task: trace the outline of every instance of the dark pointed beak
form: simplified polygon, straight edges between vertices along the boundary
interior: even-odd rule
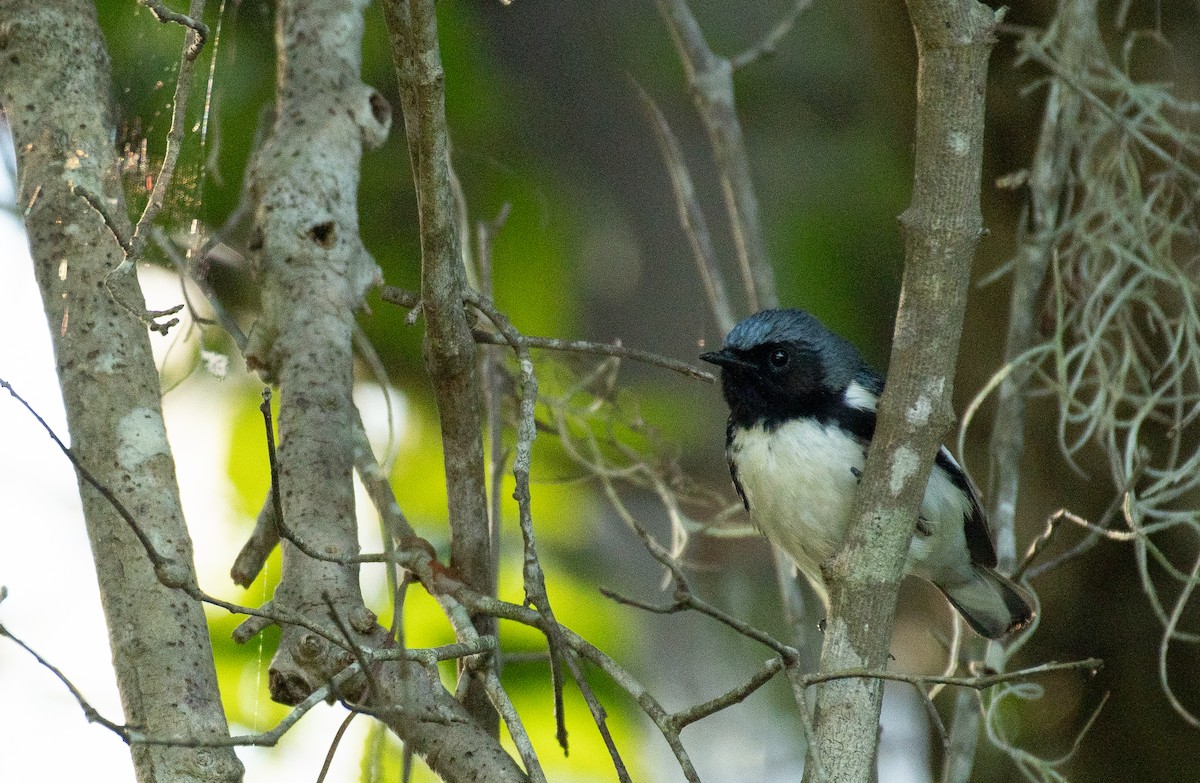
[[[717,365],[723,368],[728,368],[753,369],[755,365],[739,357],[728,349],[723,349],[719,351],[703,353],[698,357],[702,360]]]

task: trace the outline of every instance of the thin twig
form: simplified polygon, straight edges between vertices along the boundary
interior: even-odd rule
[[[620,345],[584,341],[522,335],[522,340],[530,348],[601,355],[636,361],[668,369],[708,383],[715,383],[716,378],[713,374],[692,365],[645,351]],[[420,297],[413,292],[393,286],[382,286],[379,294],[384,301],[408,308],[414,308],[420,305]],[[476,330],[471,333],[477,343],[493,345],[509,345],[509,340],[505,335]]]
[[[49,671],[66,687],[83,711],[86,718],[90,723],[98,723],[113,732],[127,742],[129,742],[129,732],[126,727],[106,718],[91,705],[71,681],[55,666],[49,662],[18,637],[12,634],[4,625],[0,623],[0,635],[11,640],[35,659],[38,663]]]
[[[551,650],[551,670],[555,695],[556,737],[565,753],[568,747],[562,689],[562,673],[557,664],[561,642],[545,585],[545,578],[538,558],[532,522],[530,487],[531,449],[536,433],[534,414],[537,398],[537,382],[527,344],[505,315],[489,301],[474,292],[468,292],[465,299],[490,321],[503,334],[517,356],[520,372],[518,387],[519,407],[516,452],[513,463],[513,473],[516,484],[513,495],[518,504],[519,520],[524,546],[524,564],[523,571],[526,602],[538,609],[544,616]]]
[[[156,736],[129,729],[129,744],[155,745],[185,747],[237,747],[241,746],[272,747],[308,712],[339,692],[340,688],[360,672],[359,664],[352,663],[294,707],[272,729],[254,734],[205,738],[182,736]]]
[[[625,347],[619,344],[596,343],[587,341],[529,336],[523,336],[525,343],[528,347],[559,351],[594,354],[636,361],[668,369],[695,379],[711,383],[716,383],[716,377],[710,373],[687,363],[657,355],[643,350]],[[476,342],[490,344],[503,344],[507,341],[505,336],[473,331]]]
[[[362,420],[361,412],[357,412],[351,423],[354,433],[354,467],[379,517],[382,530],[381,536],[389,590],[392,599],[393,617],[390,632],[400,645],[404,645],[403,623],[404,593],[408,582],[397,574],[397,567],[400,562],[396,541],[416,540],[417,536],[398,503],[387,472],[376,459]]]
[[[485,417],[488,434],[490,469],[489,519],[491,554],[491,586],[498,585],[502,527],[502,484],[508,452],[503,443],[502,399],[504,379],[502,369],[498,364],[501,353],[498,349],[481,352],[481,370],[485,400]],[[494,301],[493,239],[502,230],[512,207],[506,202],[491,221],[478,221],[476,234],[479,282],[483,295]],[[493,662],[498,674],[503,660],[498,659]]]
[[[753,46],[734,57],[730,58],[731,69],[735,72],[757,61],[765,56],[774,54],[779,43],[793,28],[800,14],[811,6],[813,0],[796,0],[790,9],[762,39]]]
[[[194,61],[210,35],[210,30],[199,18],[203,12],[203,3],[198,10],[194,4],[190,9],[190,16],[179,13],[165,7],[161,0],[138,0],[138,2],[149,10],[160,23],[176,23],[188,28],[192,39],[184,50],[184,58],[190,61]]]
[[[322,767],[317,778],[316,783],[323,783],[327,775],[330,768],[337,749],[340,745],[341,741],[353,720],[359,713],[354,711],[350,711],[340,725],[331,741],[330,746],[326,753]]]
[[[31,414],[71,463],[80,477],[103,497],[129,527],[141,544],[153,566],[157,577],[164,586],[180,588],[191,584],[191,579],[187,576],[189,569],[176,561],[159,553],[141,525],[117,497],[88,471],[43,418],[12,386],[8,381],[0,378],[0,388],[4,388]]]
[[[914,684],[913,688],[924,705],[931,724],[935,727],[943,752],[947,752],[950,747],[950,737],[946,726],[933,700],[935,689],[926,690]],[[939,684],[936,688],[944,687]],[[966,690],[962,692],[970,692]]]
[[[797,650],[776,640],[768,634],[718,609],[697,596],[692,590],[682,569],[668,550],[648,532],[627,508],[617,495],[611,481],[602,476],[603,488],[620,516],[639,538],[652,556],[669,571],[675,586],[674,603],[669,607],[655,607],[620,596],[612,591],[602,588],[601,592],[612,599],[658,613],[670,613],[688,608],[698,611],[718,621],[739,633],[770,648],[787,662],[795,662],[799,656]]]
[[[136,225],[130,242],[131,250],[122,266],[139,260],[150,227],[165,203],[166,192],[171,183],[182,145],[185,131],[187,106],[194,74],[195,61],[209,34],[208,28],[200,21],[204,12],[205,0],[190,0],[188,16],[164,8],[160,0],[138,0],[151,11],[160,22],[174,22],[187,27],[182,55],[177,73],[173,102],[171,126],[168,132],[164,157],[146,205]]]
[[[696,266],[718,326],[722,334],[729,332],[736,323],[713,245],[706,218],[698,200],[692,178],[676,136],[654,99],[635,80],[634,85],[648,120],[652,127],[671,180],[676,202],[679,220],[691,246]]]
[[[403,558],[398,555],[391,559],[385,555],[359,555],[341,556],[322,551],[302,539],[296,530],[288,524],[284,514],[280,484],[280,472],[277,453],[271,404],[272,394],[270,387],[263,387],[260,409],[263,419],[271,478],[269,500],[273,513],[273,521],[280,537],[294,545],[303,553],[309,557],[320,561],[344,564],[375,562],[396,562],[403,565]]]
[[[62,682],[79,704],[89,722],[99,723],[130,744],[162,745],[190,747],[273,746],[310,710],[340,690],[342,686],[360,672],[362,664],[353,662],[294,708],[271,730],[251,735],[200,737],[175,736],[167,737],[146,734],[143,729],[120,724],[106,718],[97,711],[61,671],[0,624],[0,635],[10,639],[32,656]],[[458,644],[425,650],[411,650],[407,651],[383,650],[362,651],[364,662],[399,658],[427,663],[490,652],[495,649],[495,638],[482,637],[474,645]]]
[[[698,783],[699,778],[686,751],[679,740],[678,733],[671,725],[670,715],[638,681],[614,660],[565,626],[559,626],[559,632],[565,647],[597,666],[619,687],[630,695],[653,721],[674,753],[687,780]],[[537,610],[503,601],[479,593],[460,583],[450,584],[443,580],[437,584],[454,592],[464,609],[477,614],[483,614],[524,624],[546,633],[545,617]],[[625,767],[606,729],[604,711],[573,659],[568,659],[568,664],[589,706],[608,745],[620,776]],[[438,594],[441,601],[444,594]]]
[[[622,783],[632,783],[632,779],[607,724],[607,712],[600,703],[577,662],[570,653],[564,653],[563,657],[590,711],[607,749],[614,766],[618,779]]]
[[[727,215],[733,235],[743,284],[750,310],[774,307],[778,304],[774,275],[759,215],[758,201],[753,189],[749,163],[741,127],[737,119],[732,78],[733,69],[729,61],[713,53],[685,0],[657,0],[660,13],[671,34],[684,67],[697,109],[708,133],[722,187]]]
[[[239,351],[244,353],[247,341],[246,335],[227,308],[222,304],[206,274],[200,274],[192,269],[186,258],[183,257],[162,228],[155,225],[150,232],[156,245],[173,263],[181,275],[186,274],[197,284],[212,310],[217,322],[223,327],[233,340]],[[204,321],[192,308],[193,318],[199,321]],[[184,292],[186,298],[187,294],[185,287]]]
[[[271,479],[269,489],[271,507],[274,515],[274,523],[281,536],[295,543],[295,536],[286,526],[284,518],[282,498],[280,487],[280,471],[276,447],[272,408],[272,392],[269,386],[264,386],[261,395],[260,411],[264,421],[265,442],[267,447],[268,465]],[[298,547],[307,554],[309,554],[302,543],[297,543]]]
[[[748,681],[718,697],[678,712],[671,716],[672,723],[680,730],[688,725],[728,707],[741,702],[785,668],[786,664],[781,658],[772,658]]]
[[[1068,670],[1085,670],[1094,673],[1104,666],[1103,660],[1095,657],[1068,662],[1053,662],[1014,671],[971,677],[948,677],[937,675],[911,675],[863,668],[808,675],[803,678],[806,687],[835,680],[861,678],[897,681],[924,688],[931,684],[942,684],[956,687],[983,690],[1002,684],[1023,681],[1046,674]]]
[[[343,646],[351,651],[368,681],[370,696],[376,698],[383,692],[372,670],[364,650],[356,641],[349,626],[339,612],[333,600],[327,591],[322,591],[321,598],[327,607],[329,617],[334,623],[343,637]],[[370,701],[370,699],[362,699],[362,701]]]
[[[493,667],[476,675],[484,678],[485,686],[494,706],[504,722],[521,758],[526,771],[532,783],[546,783],[546,778],[526,729],[507,692],[503,687]]]

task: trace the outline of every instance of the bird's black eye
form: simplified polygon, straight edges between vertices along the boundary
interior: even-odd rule
[[[776,349],[769,354],[768,359],[771,366],[776,369],[780,369],[784,367],[789,363],[790,357],[787,351],[780,349]]]

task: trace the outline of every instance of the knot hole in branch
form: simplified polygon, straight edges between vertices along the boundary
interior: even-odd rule
[[[332,248],[336,240],[336,224],[332,221],[326,221],[313,225],[309,232],[310,238],[319,246],[324,249],[328,249]]]

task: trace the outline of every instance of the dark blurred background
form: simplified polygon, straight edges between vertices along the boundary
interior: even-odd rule
[[[613,340],[689,361],[722,338],[709,314],[653,135],[638,105],[634,82],[654,96],[683,145],[723,259],[733,257],[707,141],[690,101],[675,50],[652,2],[518,0],[513,3],[451,0],[438,4],[455,163],[474,220],[491,219],[506,202],[513,210],[495,244],[496,299],[518,328],[529,334]],[[805,307],[859,345],[877,368],[885,367],[903,257],[896,219],[910,197],[915,67],[911,29],[902,3],[817,0],[774,54],[737,74],[738,104],[783,304]],[[1173,712],[1158,683],[1159,626],[1142,593],[1130,545],[1104,543],[1035,584],[1043,604],[1040,630],[1011,663],[1016,666],[1097,656],[1107,663],[1095,677],[1071,673],[1045,679],[1046,698],[1013,706],[1002,720],[1014,742],[1045,757],[1062,756],[1106,693],[1111,697],[1063,773],[1071,780],[1200,780],[1200,734]],[[659,618],[596,597],[598,584],[657,601],[661,572],[586,481],[563,490],[554,483],[573,472],[549,444],[539,443],[545,502],[535,508],[554,593],[620,659],[672,708],[712,697],[748,676],[769,653],[696,614]],[[193,219],[218,227],[235,207],[260,108],[273,98],[272,5],[226,2],[222,14],[204,145],[192,134],[169,217],[185,230]],[[993,187],[996,178],[1029,165],[1045,93],[1037,66],[1014,67],[1014,35],[1004,34],[992,54],[983,200],[987,236],[980,245],[973,277],[981,281],[1010,258],[1024,193]],[[416,288],[419,262],[414,202],[395,81],[380,10],[371,6],[363,78],[391,100],[397,123],[385,147],[367,154],[360,193],[362,234],[390,284]],[[178,42],[131,3],[104,1],[100,10],[113,53],[121,144],[129,150],[129,184],[136,188],[166,133]],[[707,780],[794,779],[800,760],[794,702],[783,682],[774,682],[746,703],[683,733]],[[632,364],[621,375],[647,422],[661,432],[688,473],[732,497],[723,457],[724,409],[717,388]],[[1112,500],[1104,464],[1082,458],[1091,481],[1069,471],[1056,451],[1053,408],[1043,401],[1032,406],[1020,508],[1019,547],[1023,549],[1059,507],[1096,519]],[[765,540],[698,541],[688,554],[705,597],[783,638],[786,634]],[[1197,4],[1169,0],[1132,7],[1126,27],[1160,32],[1164,42],[1147,47],[1145,78],[1174,81],[1183,99],[1198,99]],[[955,392],[960,411],[1002,362],[1008,279],[972,289]],[[374,299],[361,321],[418,419],[434,421],[428,386],[420,366],[420,331],[403,325],[405,312]],[[950,612],[929,586],[906,583],[895,655],[898,670],[937,672]],[[783,0],[736,4],[696,0],[692,6],[715,50],[731,56],[756,42],[791,5]],[[681,779],[630,701],[610,689],[603,691],[619,728],[641,748],[643,779]],[[1196,650],[1176,643],[1166,664],[1184,704],[1200,710]],[[985,406],[967,437],[966,463],[984,486],[990,406]],[[983,742],[974,781],[1016,780],[1018,771]],[[1010,25],[1045,25],[1055,9],[1051,2],[1014,2],[1005,20]],[[548,711],[543,674],[531,664],[505,675],[539,689],[527,709]],[[665,537],[665,515],[650,495],[632,492],[629,503]],[[431,539],[446,535],[435,502],[412,502]],[[435,443],[420,444],[421,483],[437,485]],[[885,729],[885,739],[927,719],[911,703]],[[1102,25],[1115,52],[1123,38],[1111,28],[1120,4],[1101,3]],[[586,713],[574,713],[575,736],[589,735]],[[244,279],[235,265],[226,283],[234,290]],[[947,721],[952,695],[937,700]],[[402,457],[398,476],[418,471]],[[195,96],[198,128],[205,94]],[[228,292],[250,304],[252,292]],[[934,739],[932,770],[941,757]],[[584,365],[555,357],[568,369]]]

